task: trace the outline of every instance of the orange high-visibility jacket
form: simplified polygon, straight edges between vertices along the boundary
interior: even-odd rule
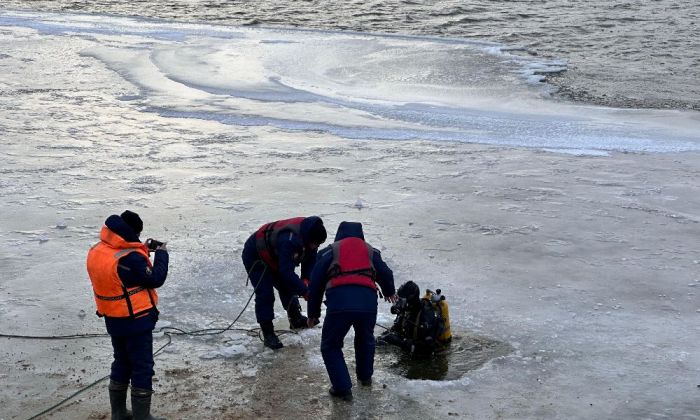
[[[104,225],[100,235],[100,242],[93,246],[88,253],[87,260],[87,270],[92,283],[98,316],[117,317],[138,317],[156,306],[158,299],[156,290],[140,286],[136,287],[126,288],[119,277],[117,269],[119,260],[123,257],[133,252],[141,254],[148,262],[149,267],[153,267],[148,254],[148,248],[140,242],[128,242]]]

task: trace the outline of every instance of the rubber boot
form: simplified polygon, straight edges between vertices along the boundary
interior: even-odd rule
[[[108,387],[111,410],[111,420],[130,420],[133,418],[132,413],[128,411],[126,405],[128,384],[119,383],[112,380],[111,379]]]
[[[133,416],[133,420],[166,420],[163,418],[152,416],[150,412],[151,404],[151,398],[153,391],[145,389],[137,388],[132,386],[131,395]]]
[[[294,297],[289,303],[287,310],[288,317],[291,330],[292,329],[297,329],[308,328],[307,321],[307,317],[301,314],[301,306],[299,302],[297,297]]]
[[[349,402],[353,400],[353,395],[351,390],[349,390],[342,392],[336,391],[332,386],[328,391],[331,396],[341,399],[344,401],[348,401]]]
[[[358,377],[357,379],[359,383],[363,386],[371,387],[372,385],[372,379],[371,377],[367,379],[362,379]]]
[[[260,322],[261,330],[263,334],[263,341],[265,346],[271,349],[275,350],[279,349],[283,347],[282,343],[277,336],[274,331],[274,327],[272,321],[263,321],[265,322]]]

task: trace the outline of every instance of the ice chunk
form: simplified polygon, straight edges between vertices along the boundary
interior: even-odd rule
[[[246,355],[248,351],[246,347],[242,345],[235,344],[230,346],[222,348],[220,351],[221,356],[225,358],[232,359],[237,359],[242,357]]]
[[[219,353],[215,351],[210,351],[200,355],[199,358],[202,359],[206,360],[213,359],[217,358],[219,355]]]

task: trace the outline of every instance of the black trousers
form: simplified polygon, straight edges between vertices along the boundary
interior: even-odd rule
[[[110,379],[116,382],[130,384],[134,387],[148,390],[152,390],[152,378],[154,374],[153,343],[152,331],[149,330],[141,333],[125,336],[111,336],[112,344],[114,352],[114,360],[111,366],[111,372]]]
[[[372,379],[375,348],[374,327],[376,322],[377,312],[356,312],[352,311],[327,314],[323,325],[321,343],[321,352],[332,386],[336,391],[343,392],[351,389],[352,383],[342,349],[344,345],[344,339],[351,327],[355,330],[354,342],[356,369],[355,369],[357,377],[362,380]]]

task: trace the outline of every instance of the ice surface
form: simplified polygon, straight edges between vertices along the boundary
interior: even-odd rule
[[[444,140],[568,150],[578,154],[603,150],[652,151],[656,152],[698,150],[700,124],[695,114],[677,111],[623,111],[547,101],[547,85],[536,82],[544,72],[563,71],[566,63],[512,55],[502,46],[470,41],[315,31],[220,27],[92,16],[2,12],[0,26],[30,28],[46,35],[93,40],[80,54],[97,59],[138,88],[140,94],[127,96],[133,105],[164,116],[210,120],[233,125],[268,126],[290,130],[317,130],[352,139],[407,139]]]
[[[249,356],[248,348],[242,345],[238,345],[234,344],[229,346],[223,347],[215,351],[208,352],[200,355],[200,358],[205,359],[210,359],[218,357],[221,357],[229,359],[237,359]]]
[[[0,333],[45,335],[102,332],[84,266],[86,252],[97,240],[104,218],[127,208],[139,212],[145,223],[144,236],[167,241],[171,257],[170,276],[160,292],[160,318],[155,347],[167,344],[166,326],[188,330],[226,327],[241,313],[231,330],[208,336],[178,336],[157,356],[155,413],[171,418],[368,418],[443,418],[697,418],[698,340],[699,159],[697,151],[698,116],[692,113],[606,109],[550,102],[541,85],[528,82],[522,71],[535,64],[488,45],[465,41],[168,23],[101,16],[33,14],[0,11],[0,271]],[[341,220],[362,221],[367,239],[393,268],[398,283],[413,279],[423,288],[441,288],[448,300],[456,335],[487,337],[462,350],[477,355],[489,342],[505,343],[508,351],[445,381],[408,381],[396,367],[398,355],[378,354],[373,388],[356,387],[354,404],[334,404],[327,395],[328,381],[319,351],[321,328],[289,334],[285,313],[276,301],[276,327],[285,346],[279,353],[262,347],[252,304],[243,310],[252,291],[239,258],[244,241],[262,222],[310,213],[322,216],[331,234]],[[2,338],[0,370],[2,417],[22,417],[39,412],[108,373],[112,349],[107,338],[73,341],[30,341]],[[105,387],[99,385],[53,414],[55,418],[100,418],[107,412]],[[388,303],[379,303],[378,324],[391,326]],[[351,333],[344,346],[351,372],[354,366]],[[616,149],[667,153],[616,153]]]

